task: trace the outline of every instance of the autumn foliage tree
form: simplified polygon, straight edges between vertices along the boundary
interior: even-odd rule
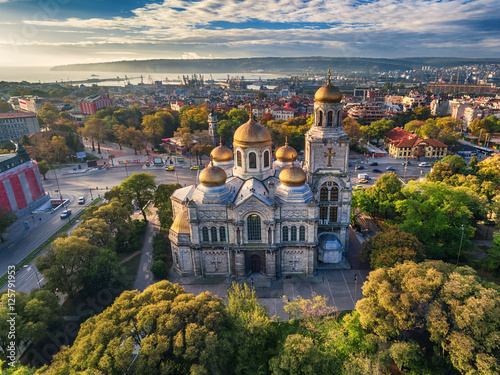
[[[83,324],[72,347],[65,347],[55,356],[51,366],[41,369],[40,374],[83,373],[95,373],[118,374],[129,373],[155,375],[166,374],[189,374],[230,373],[233,365],[232,358],[234,340],[230,334],[232,326],[231,320],[222,300],[206,292],[196,296],[186,293],[183,288],[166,281],[161,281],[149,287],[141,293],[136,290],[123,292],[109,308],[99,315],[91,318]]]

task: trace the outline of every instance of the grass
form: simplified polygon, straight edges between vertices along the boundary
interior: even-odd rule
[[[86,209],[83,209],[70,220],[66,223],[43,243],[35,249],[20,262],[16,266],[16,273],[20,271],[26,265],[33,261],[39,253],[48,247],[61,233],[66,232],[75,224],[75,220],[79,218],[84,212],[85,214]],[[0,286],[2,286],[7,282],[7,278],[8,274],[6,272],[0,279]],[[97,204],[104,198],[97,198],[88,206],[92,206]]]

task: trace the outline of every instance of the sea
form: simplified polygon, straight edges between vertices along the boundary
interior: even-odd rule
[[[125,75],[131,84],[138,84],[142,82],[146,84],[157,81],[174,84],[179,82],[179,77],[186,75],[191,77],[192,73],[185,73],[181,72],[177,73],[140,72],[78,71],[50,71],[51,67],[0,67],[0,81],[15,82],[26,81],[32,83],[65,83],[92,79],[96,80],[115,79],[110,81],[90,82],[81,82],[90,86],[93,82],[100,86],[126,86]],[[202,75],[205,81],[213,80],[218,82],[225,81],[228,77],[244,77],[246,81],[252,81],[257,82],[262,79],[263,85],[269,79],[286,77],[283,75],[249,72],[237,73],[205,73],[201,72],[196,75]]]

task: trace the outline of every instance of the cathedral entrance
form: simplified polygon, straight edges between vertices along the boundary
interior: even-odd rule
[[[260,259],[259,255],[254,254],[254,255],[251,256],[251,273],[259,273],[261,272]]]

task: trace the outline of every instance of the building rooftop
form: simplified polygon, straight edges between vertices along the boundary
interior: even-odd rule
[[[29,156],[24,148],[20,147],[17,151],[17,153],[8,154],[4,154],[0,155],[0,173],[2,173],[17,166],[27,162],[31,160]]]
[[[13,111],[11,112],[0,113],[0,119],[23,118],[29,118],[36,117],[36,114],[29,112]]]

